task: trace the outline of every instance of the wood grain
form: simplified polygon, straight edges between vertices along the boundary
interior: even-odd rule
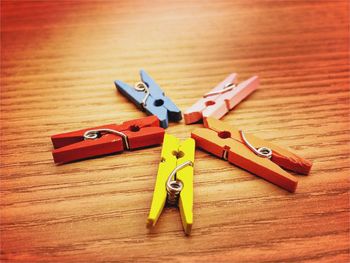
[[[94,261],[137,262],[346,262],[350,261],[349,250],[349,1],[234,1],[217,1],[1,1],[1,260],[13,262],[90,262]],[[314,165],[309,176],[297,176],[299,184],[296,194],[291,194],[249,173],[201,151],[196,151],[194,187],[194,222],[191,237],[184,236],[179,213],[176,209],[165,209],[154,231],[147,230],[146,224],[161,148],[157,147],[57,166],[52,161],[50,136],[58,133],[122,121],[145,116],[115,90],[113,82],[116,78],[132,84],[139,80],[138,70],[145,68],[183,111],[232,72],[238,72],[240,81],[257,74],[261,81],[260,88],[222,120],[281,146],[289,147],[297,154],[313,161]],[[182,123],[169,125],[168,132],[185,140],[199,124],[187,126]]]

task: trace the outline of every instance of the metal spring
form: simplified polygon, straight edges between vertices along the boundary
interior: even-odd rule
[[[85,140],[93,140],[99,138],[102,132],[107,133],[115,134],[120,136],[122,137],[125,144],[126,149],[128,150],[130,149],[127,135],[119,131],[114,130],[105,128],[106,129],[102,129],[90,130],[86,131],[83,136]]]
[[[206,98],[210,96],[222,94],[226,92],[230,91],[236,87],[236,84],[232,83],[227,83],[222,90],[215,91],[207,93],[202,97]]]
[[[173,206],[177,205],[179,198],[180,193],[183,187],[183,184],[179,181],[173,181],[169,184],[171,185],[169,188],[167,184],[167,202],[168,204]]]
[[[182,192],[183,186],[182,182],[176,179],[176,173],[180,170],[187,166],[193,166],[193,162],[191,161],[187,161],[177,166],[170,174],[166,183],[167,197],[167,203],[174,206],[178,204],[179,197],[181,190]],[[173,179],[174,176],[174,181]]]
[[[241,130],[239,131],[242,139],[248,148],[258,156],[264,158],[269,158],[269,160],[272,156],[272,150],[270,148],[266,147],[255,148],[246,138],[243,131]]]
[[[148,96],[149,98],[150,92],[150,91],[147,85],[145,84],[147,83],[142,82],[138,82],[134,85],[134,89],[138,91],[141,91],[146,93],[144,99],[143,97],[142,104],[141,102],[142,107],[146,107],[147,106],[146,103]]]

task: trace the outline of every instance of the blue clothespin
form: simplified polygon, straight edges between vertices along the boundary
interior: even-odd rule
[[[156,115],[160,121],[161,127],[166,128],[168,127],[168,121],[172,121],[176,122],[181,120],[182,118],[181,112],[173,102],[169,99],[155,82],[144,70],[140,70],[141,82],[136,83],[134,87],[130,86],[122,81],[116,80],[115,83],[117,89],[125,96],[129,99],[137,106],[148,114],[151,115]]]

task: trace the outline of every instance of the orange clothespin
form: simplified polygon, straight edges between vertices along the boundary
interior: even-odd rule
[[[186,124],[191,124],[199,121],[208,117],[212,117],[218,119],[222,118],[226,114],[258,88],[259,83],[259,79],[256,75],[238,84],[237,83],[237,74],[232,72],[228,77],[209,92],[207,93],[193,105],[185,111],[184,115],[184,119]]]
[[[219,120],[212,118],[207,118],[204,124],[206,128],[201,128],[195,129],[190,136],[195,139],[197,146],[252,173],[257,175],[274,184],[290,192],[295,192],[298,182],[296,178],[282,169],[283,168],[302,174],[308,174],[312,166],[311,162],[296,155],[287,150],[273,144],[250,134],[246,134],[242,131]]]

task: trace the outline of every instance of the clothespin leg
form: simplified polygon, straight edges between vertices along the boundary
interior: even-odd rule
[[[166,133],[164,136],[163,146],[162,150],[160,163],[158,169],[157,177],[152,200],[151,207],[147,221],[147,227],[154,227],[163,209],[166,202],[167,194],[166,188],[166,184],[168,177],[172,171],[176,167],[177,157],[171,153],[174,152],[168,149],[174,149],[175,152],[178,148],[179,140],[175,137]]]
[[[194,169],[193,164],[192,166],[188,166],[178,171],[177,176],[177,180],[181,181],[183,185],[183,188],[180,194],[179,202],[178,206],[179,206],[183,227],[186,234],[189,235],[191,232],[193,221],[193,179]],[[195,146],[195,142],[191,137],[182,143],[179,148],[179,152],[185,154],[179,158],[177,163],[178,165],[187,161],[194,163]]]

